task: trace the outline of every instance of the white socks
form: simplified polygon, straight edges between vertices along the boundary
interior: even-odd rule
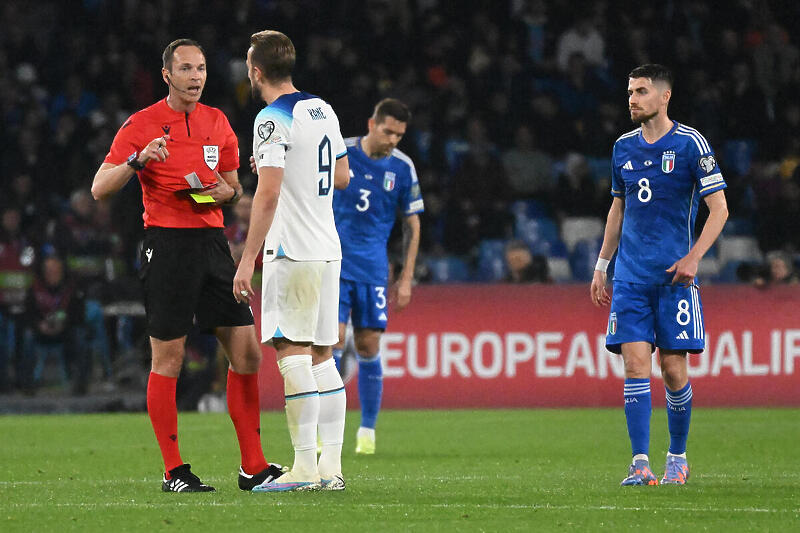
[[[320,398],[317,384],[312,373],[312,356],[303,354],[286,356],[278,361],[278,367],[284,379],[287,421],[292,442],[295,452],[295,457],[292,471],[297,479],[317,481],[319,475],[316,460],[316,444],[317,424],[320,414]]]
[[[346,400],[344,385],[333,359],[331,358],[311,368],[319,394],[319,408],[318,431],[322,449],[319,459],[319,473],[323,479],[330,479],[335,475],[341,475],[341,454],[345,424]]]

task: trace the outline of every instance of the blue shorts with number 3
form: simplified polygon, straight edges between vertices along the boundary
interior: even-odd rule
[[[653,350],[657,347],[662,349],[698,353],[704,351],[705,341],[702,307],[697,286],[684,287],[680,285],[651,285],[614,281],[612,299],[606,341],[606,346],[609,351],[619,354],[623,343],[642,341],[650,343]]]
[[[387,313],[388,309],[387,302],[388,295],[386,286],[358,282],[340,278],[339,322],[346,324],[350,317],[354,328],[365,328],[385,330],[387,322]]]

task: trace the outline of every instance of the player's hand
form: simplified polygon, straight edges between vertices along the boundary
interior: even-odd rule
[[[251,172],[255,175],[258,176],[258,169],[255,160],[254,156],[250,156],[249,160]]]
[[[253,295],[253,290],[251,284],[254,271],[254,266],[252,262],[247,265],[243,260],[239,265],[233,281],[233,294],[237,303],[249,303]]]
[[[394,302],[394,306],[397,311],[401,311],[408,306],[411,300],[412,284],[410,280],[398,280],[393,286],[391,290],[390,297]]]
[[[202,194],[208,195],[214,198],[216,204],[223,204],[229,201],[234,196],[235,192],[233,188],[227,183],[217,171],[213,171],[218,179],[216,185],[208,189],[204,190]]]
[[[699,261],[688,255],[683,257],[666,270],[665,272],[674,273],[672,281],[673,285],[677,283],[684,287],[690,286],[694,281],[697,272]]]
[[[140,152],[137,159],[141,164],[145,165],[151,160],[156,160],[163,163],[170,155],[167,146],[168,134],[151,140]]]
[[[606,289],[607,274],[604,272],[599,270],[595,270],[593,276],[590,291],[591,300],[594,305],[599,307],[609,305],[611,301],[611,298]]]

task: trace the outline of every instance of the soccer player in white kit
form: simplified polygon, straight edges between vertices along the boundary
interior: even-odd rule
[[[341,449],[343,440],[346,400],[343,383],[332,358],[331,346],[338,342],[338,308],[341,250],[332,208],[333,188],[346,188],[349,181],[347,154],[336,114],[326,101],[294,88],[291,76],[295,61],[295,49],[290,39],[281,32],[266,30],[252,35],[247,55],[248,75],[254,95],[268,104],[255,118],[253,154],[258,179],[244,252],[234,280],[233,293],[238,300],[249,302],[252,295],[251,281],[256,257],[263,243],[262,319],[261,323],[262,343],[271,342],[277,351],[278,367],[284,379],[287,420],[296,456],[292,469],[278,479],[252,488],[256,492],[277,492],[314,489],[343,490],[345,486],[341,471]],[[316,453],[318,432],[323,447],[318,462]]]

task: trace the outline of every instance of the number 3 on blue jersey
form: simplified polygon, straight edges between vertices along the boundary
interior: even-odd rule
[[[368,198],[371,192],[372,191],[365,189],[361,188],[359,189],[360,195],[359,203],[356,204],[356,209],[361,212],[365,212],[369,209],[370,203]]]
[[[325,175],[318,181],[319,191],[319,196],[327,196],[330,192],[332,180],[332,168],[331,143],[327,135],[324,135],[320,143],[318,152],[319,158],[318,172]]]

